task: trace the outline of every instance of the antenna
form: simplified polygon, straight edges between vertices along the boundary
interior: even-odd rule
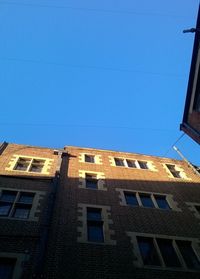
[[[190,167],[191,167],[194,172],[199,176],[200,176],[200,174],[197,170],[184,156],[178,148],[174,145],[173,148],[179,155],[188,165]]]

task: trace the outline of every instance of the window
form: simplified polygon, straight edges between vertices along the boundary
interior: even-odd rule
[[[101,209],[99,208],[87,208],[87,231],[88,241],[93,242],[104,242],[103,225],[103,223],[101,213]]]
[[[140,199],[143,207],[148,207],[152,208],[155,207],[152,200],[151,195],[145,194],[139,194]]]
[[[162,195],[155,194],[149,193],[144,193],[128,191],[124,191],[124,195],[125,199],[127,205],[135,206],[139,206],[151,208],[156,208],[168,210],[171,210],[171,208],[167,200],[166,196]]]
[[[115,166],[119,166],[131,168],[144,169],[149,169],[148,163],[145,161],[140,161],[128,159],[116,158],[114,158]]]
[[[167,200],[166,201],[166,196],[158,195],[154,195],[155,200],[157,204],[158,208],[162,209],[166,209],[170,210],[171,209]]]
[[[77,241],[82,243],[103,245],[116,245],[115,234],[115,232],[112,226],[113,222],[111,218],[111,208],[110,206],[91,204],[86,204],[78,203],[78,208],[77,206],[78,214],[78,225],[77,230],[78,232]]]
[[[174,178],[182,178],[180,172],[181,174],[181,172],[177,170],[175,165],[167,164],[166,165],[171,174]]]
[[[14,168],[14,170],[22,171],[33,172],[42,172],[43,166],[44,168],[45,160],[42,160],[30,158],[19,157],[16,164]]]
[[[85,154],[85,162],[90,163],[95,163],[95,156],[93,155],[89,155]]]
[[[7,217],[23,219],[28,219],[32,207],[33,201],[35,195],[34,193],[26,192],[11,191],[7,190],[2,190],[0,197],[0,216],[3,217]]]
[[[148,167],[147,162],[142,161],[138,161],[138,163],[141,169],[148,169]]]
[[[115,162],[115,165],[118,166],[125,166],[124,161],[123,159],[118,158],[114,158]]]
[[[190,241],[179,240],[159,238],[139,236],[136,236],[139,249],[143,264],[149,266],[159,266],[169,268],[181,268],[196,269],[200,269],[200,262],[192,246],[192,242]]]
[[[144,265],[154,265],[158,266],[161,264],[155,247],[154,243],[152,238],[141,237],[137,237],[138,244],[143,261]]]
[[[139,206],[137,198],[135,193],[127,192],[124,193],[126,201],[126,202],[128,205],[135,206]]]
[[[16,259],[6,258],[0,258],[0,278],[3,279],[12,279],[12,277],[16,261]]]
[[[86,175],[85,181],[86,179],[86,188],[91,189],[98,189],[98,184],[97,175],[95,174],[90,174],[86,173],[85,177]]]
[[[126,160],[127,164],[129,168],[137,168],[136,163],[134,160]]]

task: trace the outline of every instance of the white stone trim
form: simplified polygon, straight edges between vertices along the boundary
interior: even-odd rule
[[[79,157],[79,162],[84,163],[93,164],[97,164],[102,165],[102,159],[101,155],[89,153],[90,152],[86,153],[88,152],[84,153],[80,153],[78,159]],[[94,156],[94,163],[86,162],[85,161],[85,155],[92,156]]]
[[[105,174],[102,172],[97,172],[86,170],[79,170],[79,186],[77,187],[90,190],[102,190],[106,191],[107,189],[105,181]],[[95,174],[97,176],[98,184],[98,189],[90,189],[86,188],[86,174]]]
[[[138,169],[146,171],[148,170],[157,172],[158,170],[157,171],[155,164],[154,166],[154,162],[150,160],[138,159],[128,157],[114,156],[108,156],[109,160],[111,166],[117,167],[121,168],[119,167],[126,168],[134,170],[132,169]],[[115,162],[115,158],[123,160],[124,164],[124,166],[116,166]],[[134,161],[135,161],[136,167],[137,168],[132,168],[128,166],[127,160]],[[147,163],[147,167],[149,168],[146,169],[142,169],[139,164],[138,162],[143,162]]]
[[[114,230],[110,228],[110,225],[113,225],[113,222],[111,218],[111,207],[109,206],[89,204],[85,204],[79,203],[78,206],[78,221],[82,224],[77,227],[77,228],[79,235],[77,239],[78,242],[91,244],[106,245],[116,245],[116,240],[111,239],[111,237],[115,235],[115,234]],[[88,241],[87,236],[87,208],[98,208],[102,210],[103,231],[104,235],[104,242],[102,243],[96,242],[92,242]]]
[[[157,203],[154,196],[165,196],[168,203],[171,209],[171,210],[179,212],[183,212],[182,211],[178,206],[178,204],[174,199],[172,194],[161,193],[157,192],[152,192],[140,190],[134,190],[119,188],[114,189],[119,192],[119,200],[120,205],[125,206],[129,206],[129,207],[131,206],[127,204],[126,201],[124,193],[125,192],[135,193],[136,195],[137,200],[140,207],[144,207],[141,202],[139,195],[140,194],[146,194],[150,195],[153,203],[156,209],[162,210],[166,210],[158,207]]]
[[[133,253],[134,257],[133,258],[133,262],[134,266],[139,268],[154,269],[168,270],[185,271],[196,272],[199,270],[193,269],[188,269],[182,256],[175,242],[176,240],[189,241],[191,242],[191,245],[194,251],[194,252],[200,262],[200,240],[196,238],[181,237],[165,235],[155,234],[144,233],[132,232],[129,231],[125,233],[130,237],[130,240],[132,244]],[[155,247],[161,261],[161,266],[156,266],[144,265],[137,240],[137,237],[148,237],[152,239],[153,239]],[[170,268],[165,266],[164,261],[161,254],[157,244],[155,240],[159,238],[160,239],[165,239],[172,240],[173,246],[179,259],[182,266],[182,267],[178,268],[178,267],[174,268],[170,267]]]
[[[17,154],[13,155],[9,163],[9,167],[5,168],[5,170],[15,172],[20,172],[39,174],[46,174],[46,175],[50,174],[50,169],[54,160],[52,159],[40,157],[29,156],[23,155],[15,155]],[[20,158],[30,159],[30,162],[27,170],[19,171],[14,169],[17,163]],[[44,165],[41,172],[33,172],[29,171],[29,170],[34,159],[37,160],[42,160],[44,161]]]

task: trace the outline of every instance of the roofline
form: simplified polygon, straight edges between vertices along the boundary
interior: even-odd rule
[[[105,149],[101,149],[88,147],[72,146],[65,146],[64,149],[67,150],[67,148],[81,149],[84,150],[96,150],[101,152],[105,152],[118,153],[124,154],[137,155],[147,157],[151,157],[158,158],[167,159],[175,161],[184,161],[182,160],[172,158],[159,156],[153,155],[148,155],[140,153],[136,153],[124,151],[113,150]]]

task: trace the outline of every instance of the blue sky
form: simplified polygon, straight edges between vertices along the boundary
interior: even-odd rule
[[[180,158],[171,147],[182,135],[179,129],[183,113],[194,38],[194,34],[183,34],[182,30],[188,28],[195,27],[199,1],[195,0],[173,0],[166,1],[154,0],[150,1],[144,0],[137,1],[125,0],[84,0],[33,0],[0,0],[0,32],[1,36],[0,51],[0,90],[2,106],[0,112],[1,141],[41,146],[61,148],[65,145],[71,145],[125,151],[176,158]],[[186,135],[178,141],[176,145],[191,162],[200,165],[200,147]]]

